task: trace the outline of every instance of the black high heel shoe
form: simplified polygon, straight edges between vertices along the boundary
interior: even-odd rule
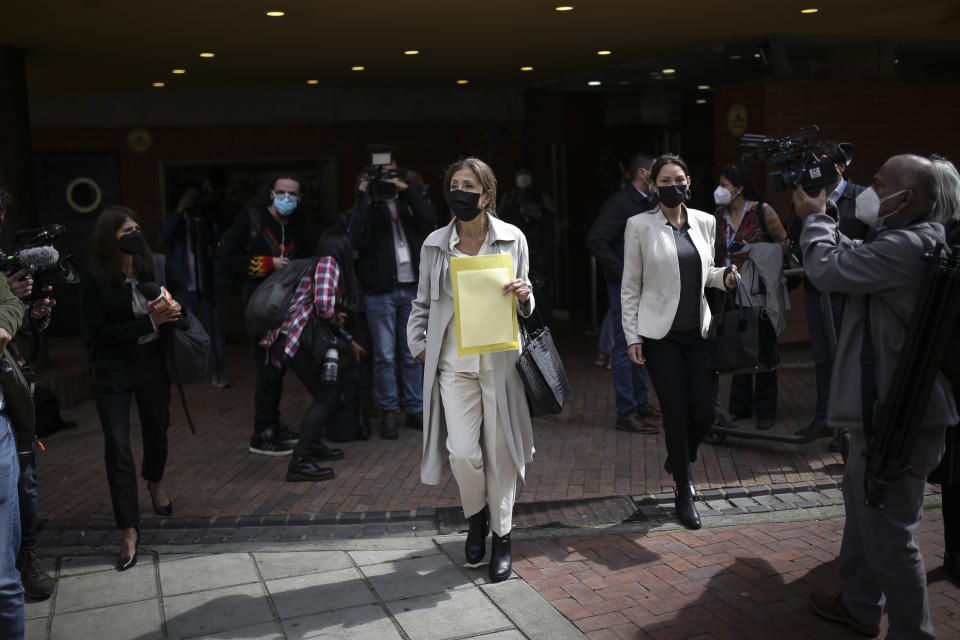
[[[139,533],[139,528],[134,527],[136,534],[136,541],[134,547],[134,551],[132,556],[125,556],[121,555],[118,559],[116,566],[116,569],[121,572],[129,569],[136,565],[138,557]]]
[[[159,516],[168,517],[172,515],[172,500],[169,501],[167,505],[161,506],[157,504],[156,500],[152,491],[150,491],[148,486],[148,492],[151,498],[152,506],[155,514]]]

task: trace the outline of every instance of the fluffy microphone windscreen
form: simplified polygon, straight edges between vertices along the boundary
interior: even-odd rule
[[[32,271],[41,271],[55,266],[59,260],[59,253],[53,246],[40,246],[20,250],[16,253],[16,257],[21,263]]]
[[[162,295],[162,291],[160,285],[151,281],[147,281],[142,283],[138,283],[137,287],[141,294],[149,301],[155,300]]]

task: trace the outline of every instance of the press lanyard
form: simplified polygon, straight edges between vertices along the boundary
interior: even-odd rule
[[[394,203],[389,203],[388,207],[390,218],[394,226],[398,242],[401,248],[405,245],[404,237],[401,231],[400,223],[397,212],[397,205]]]
[[[735,238],[741,224],[742,224],[744,217],[749,205],[749,201],[746,201],[743,208],[739,222],[736,229],[733,228],[730,219],[729,208],[725,217],[726,219],[726,246],[728,251]]]

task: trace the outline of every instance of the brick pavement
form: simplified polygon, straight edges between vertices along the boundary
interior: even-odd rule
[[[370,440],[343,444],[347,459],[332,463],[338,477],[325,483],[286,483],[283,478],[287,459],[251,455],[246,451],[251,428],[253,371],[246,346],[228,348],[228,373],[235,386],[223,391],[203,383],[187,387],[190,409],[200,433],[189,435],[175,390],[171,404],[170,452],[167,469],[167,489],[178,517],[200,518],[278,514],[298,515],[421,510],[457,506],[459,495],[449,473],[437,487],[419,483],[420,432],[402,428],[399,441]],[[593,347],[585,338],[575,345],[566,340],[562,346],[574,391],[572,401],[562,415],[535,421],[536,454],[518,500],[523,503],[615,496],[641,496],[672,490],[672,482],[662,468],[665,451],[663,436],[639,436],[614,430],[615,408],[609,373],[592,366]],[[57,433],[46,440],[47,450],[41,456],[41,517],[78,522],[112,518],[102,459],[101,433],[94,405],[90,400],[63,412],[66,419],[78,421],[79,429]],[[706,446],[694,468],[695,480],[701,489],[826,480],[840,475],[840,456],[826,451],[826,440],[800,446],[729,438],[722,446]],[[805,426],[813,411],[813,368],[782,369],[778,431],[792,432]],[[282,412],[285,421],[297,425],[310,397],[291,374],[287,376]],[[145,483],[140,484],[145,517],[150,515]],[[135,450],[140,449],[136,426],[133,436]],[[726,383],[722,382],[721,399],[726,397]]]
[[[591,537],[525,541],[514,543],[514,570],[593,640],[629,639],[634,640],[730,640],[742,638],[762,638],[779,640],[862,637],[843,627],[820,619],[811,612],[805,598],[811,590],[837,590],[837,568],[834,559],[839,552],[844,519],[833,519],[730,526],[692,531],[678,529]],[[943,547],[942,521],[939,509],[927,510],[919,538],[927,569],[931,611],[938,637],[943,640],[960,638],[960,589],[948,582],[941,567]]]

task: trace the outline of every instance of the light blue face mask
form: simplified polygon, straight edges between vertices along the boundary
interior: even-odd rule
[[[282,216],[289,216],[296,208],[298,204],[297,198],[290,194],[282,193],[280,194],[275,194],[274,197],[273,204],[278,213]]]

